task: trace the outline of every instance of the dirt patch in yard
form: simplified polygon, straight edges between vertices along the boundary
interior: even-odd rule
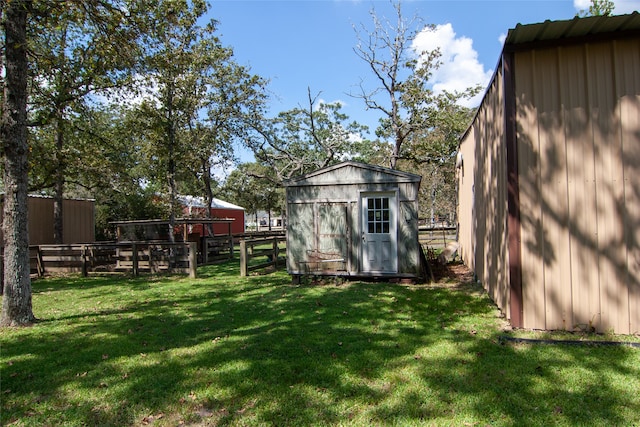
[[[474,283],[474,273],[466,266],[462,263],[458,262],[450,263],[443,265],[436,262],[432,264],[432,272],[433,270],[435,284],[450,285],[457,285]]]

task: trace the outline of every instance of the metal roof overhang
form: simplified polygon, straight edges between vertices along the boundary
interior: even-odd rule
[[[577,17],[570,20],[554,21],[547,20],[541,23],[523,25],[518,23],[515,28],[509,30],[504,45],[504,52],[526,50],[548,46],[553,47],[565,44],[576,44],[600,39],[634,37],[640,36],[640,14],[636,11],[631,14],[610,16],[598,16],[581,18]]]

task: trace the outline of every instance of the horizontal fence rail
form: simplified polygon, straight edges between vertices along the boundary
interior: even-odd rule
[[[419,227],[419,241],[423,246],[432,248],[441,249],[445,248],[448,243],[456,241],[457,237],[457,229],[454,227]]]
[[[197,242],[181,243],[160,242],[162,243],[133,242],[129,244],[118,244],[116,251],[116,260],[117,258],[116,270],[125,271],[131,271],[135,277],[142,271],[154,273],[163,272],[170,272],[187,273],[192,277],[196,278],[197,258]]]
[[[46,272],[81,272],[85,277],[90,272],[130,272],[136,276],[143,272],[168,272],[185,273],[196,278],[197,258],[197,242],[124,242],[117,243],[67,244],[30,246],[30,252],[31,272],[41,276]]]
[[[247,276],[250,271],[267,268],[272,266],[275,267],[279,264],[279,255],[282,250],[280,243],[287,241],[284,236],[277,237],[240,240],[240,274],[242,277]],[[263,257],[268,261],[259,263],[253,263],[251,261]]]
[[[226,236],[206,237],[202,239],[202,246],[199,251],[199,257],[198,262],[205,265],[228,260],[234,257],[234,236],[224,235]]]
[[[201,238],[196,242],[139,241],[131,242],[101,242],[81,244],[62,244],[34,245],[29,247],[30,271],[32,275],[42,276],[47,272],[55,273],[66,272],[81,272],[84,276],[91,272],[130,272],[136,275],[142,272],[161,272],[165,271],[187,273],[194,276],[197,266],[223,262],[233,259],[240,241],[245,240],[277,238],[284,242],[284,231],[275,231],[252,232],[231,235],[222,235]],[[0,284],[3,279],[4,264],[3,253],[4,248],[0,245]]]

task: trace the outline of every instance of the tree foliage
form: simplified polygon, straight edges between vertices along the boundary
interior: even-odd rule
[[[615,8],[614,2],[610,0],[591,0],[591,4],[588,9],[579,11],[576,16],[580,17],[597,16],[610,16]]]
[[[346,159],[366,160],[376,155],[376,147],[363,141],[362,136],[368,131],[367,127],[350,121],[348,116],[341,112],[341,103],[323,103],[318,101],[319,94],[314,97],[308,89],[307,103],[305,107],[300,107],[279,113],[275,118],[253,127],[254,133],[248,141],[249,147],[253,150],[256,160],[268,167],[269,173],[263,177],[276,183],[280,183],[294,176],[300,175],[319,169]]]
[[[264,97],[264,80],[234,62],[232,49],[224,46],[215,34],[216,22],[212,21],[201,27],[198,22],[206,11],[206,2],[186,2],[164,1],[158,5],[164,18],[147,37],[144,63],[145,83],[148,90],[143,97],[144,101],[133,112],[132,119],[140,133],[141,149],[145,156],[143,160],[149,167],[149,180],[165,184],[163,193],[167,202],[170,225],[178,209],[176,199],[179,183],[191,183],[182,186],[193,191],[199,188],[211,206],[215,184],[211,173],[215,166],[223,166],[234,159],[233,141],[242,135],[246,116],[259,117]]]
[[[256,215],[259,211],[263,210],[269,213],[274,212],[277,214],[283,212],[284,208],[284,192],[281,186],[264,177],[269,176],[270,168],[256,162],[243,163],[228,176],[221,190],[221,194],[229,201],[245,208],[246,213]]]
[[[10,292],[3,304],[28,302],[28,309],[5,322],[22,322],[21,318],[31,319],[27,225],[27,184],[30,178],[31,189],[56,194],[58,223],[56,240],[61,238],[62,196],[81,193],[97,198],[101,228],[97,235],[109,236],[107,223],[112,215],[128,217],[144,212],[153,214],[160,181],[167,190],[171,215],[175,210],[176,177],[186,182],[194,174],[210,190],[215,185],[207,181],[217,160],[233,159],[233,138],[241,137],[240,114],[259,117],[264,81],[233,62],[231,49],[223,47],[215,34],[214,21],[201,28],[199,21],[208,8],[205,1],[170,0],[151,2],[135,0],[73,0],[62,2],[15,0],[2,2],[2,21],[5,38],[3,49],[4,79],[2,133],[3,179],[6,194],[4,220],[7,288]],[[135,90],[133,83],[144,80],[150,91],[145,94]],[[132,94],[145,101],[126,103]],[[27,116],[32,127],[27,145]],[[193,164],[200,164],[200,175],[194,173]],[[102,109],[106,98],[113,103]],[[115,106],[126,104],[129,108],[122,110]]]
[[[438,215],[455,213],[456,194],[454,160],[459,138],[470,122],[474,110],[461,106],[461,102],[474,96],[482,89],[479,85],[460,92],[433,92],[430,80],[433,72],[440,67],[441,53],[439,49],[417,52],[412,49],[412,41],[418,31],[432,31],[436,27],[432,25],[423,25],[417,17],[409,21],[403,17],[400,3],[395,4],[396,22],[380,19],[372,10],[373,28],[370,32],[363,25],[358,33],[358,44],[354,50],[357,56],[368,64],[377,84],[369,89],[361,82],[360,93],[355,96],[363,100],[367,108],[379,111],[382,117],[375,134],[389,142],[391,149],[387,164],[392,168],[401,167],[421,174],[423,178],[420,195],[421,217],[428,217],[433,222]]]
[[[367,108],[381,112],[380,124],[376,130],[377,136],[390,141],[391,151],[388,161],[389,167],[396,168],[398,160],[415,158],[417,154],[412,151],[416,146],[415,142],[408,147],[410,142],[439,126],[439,121],[446,117],[440,114],[441,107],[450,105],[464,98],[469,98],[478,93],[481,87],[471,87],[459,93],[434,93],[429,82],[433,72],[439,68],[441,54],[439,50],[416,52],[411,47],[412,40],[417,33],[416,29],[427,32],[436,28],[432,25],[424,25],[416,18],[408,21],[402,14],[401,3],[394,4],[396,15],[395,23],[379,18],[372,9],[373,28],[370,32],[364,25],[357,31],[358,43],[354,50],[357,56],[367,63],[377,84],[372,88],[368,88],[361,82],[360,93],[353,95],[363,100]],[[438,152],[438,148],[448,145],[433,137],[429,139],[433,145],[425,151],[437,152],[436,156],[447,155],[446,150],[442,153]]]
[[[119,2],[105,2],[99,1],[77,2],[35,2],[29,27],[29,47],[34,60],[31,65],[30,114],[32,125],[37,127],[30,144],[39,157],[32,157],[31,188],[35,190],[51,189],[54,196],[54,240],[61,244],[63,239],[62,202],[68,180],[81,176],[78,172],[85,160],[93,156],[94,146],[85,144],[84,134],[89,129],[84,125],[91,120],[86,115],[92,108],[95,96],[111,88],[122,86],[133,70],[139,49],[139,32],[130,14],[137,6],[132,3],[126,6]]]
[[[400,165],[422,175],[423,179],[420,192],[420,217],[427,218],[430,223],[454,219],[456,208],[457,192],[455,170],[455,159],[458,149],[459,140],[472,120],[475,109],[470,108],[460,105],[458,94],[443,93],[439,98],[430,115],[430,127],[416,131],[406,143],[404,159],[400,161]]]

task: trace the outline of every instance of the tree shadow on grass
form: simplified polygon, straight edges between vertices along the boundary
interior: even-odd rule
[[[426,421],[443,424],[478,423],[500,425],[529,424],[588,424],[593,420],[607,424],[624,424],[632,413],[640,413],[637,401],[611,379],[640,376],[637,352],[621,348],[550,348],[501,345],[495,307],[472,285],[456,288],[354,282],[338,286],[294,286],[284,272],[241,279],[233,273],[217,274],[213,267],[199,279],[174,281],[165,277],[144,287],[144,280],[112,284],[90,277],[87,289],[100,289],[102,304],[95,304],[80,312],[65,314],[30,329],[12,331],[2,338],[2,425],[19,420],[25,424],[112,425],[242,424],[284,425],[420,423]],[[70,289],[54,292],[43,282],[36,284],[34,298],[60,298]],[[568,385],[564,371],[574,369],[590,373],[583,381]],[[128,287],[141,286],[131,296]]]

